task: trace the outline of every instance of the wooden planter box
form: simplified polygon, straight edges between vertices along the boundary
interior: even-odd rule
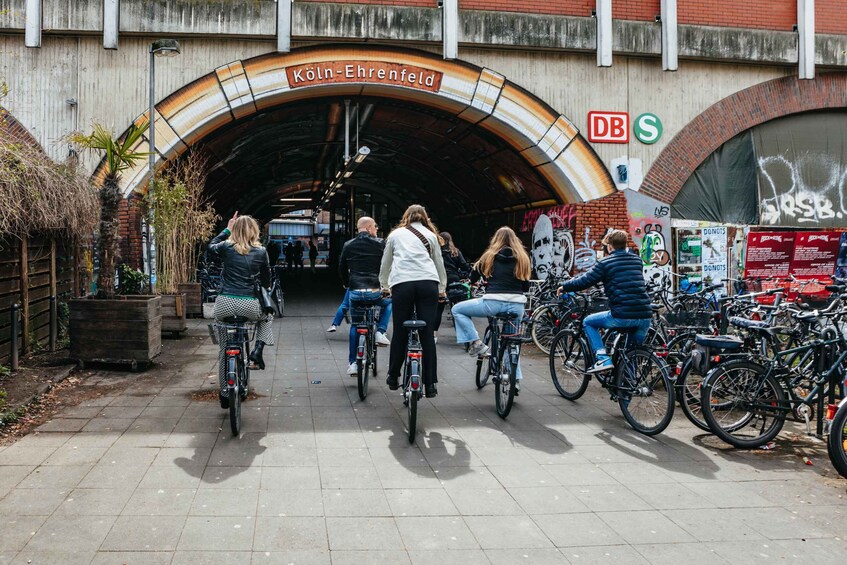
[[[202,317],[202,291],[200,283],[183,283],[177,285],[178,293],[185,294],[186,299],[185,304],[186,317]]]
[[[161,331],[178,335],[187,329],[186,314],[186,298],[184,294],[167,294],[161,295],[161,308],[162,314]]]
[[[132,370],[149,365],[154,357],[161,353],[162,309],[162,296],[120,296],[113,299],[80,298],[70,300],[70,356],[82,365],[87,362],[111,363],[128,365]]]

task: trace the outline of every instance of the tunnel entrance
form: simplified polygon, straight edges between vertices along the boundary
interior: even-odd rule
[[[352,234],[352,221],[361,214],[374,215],[383,230],[389,230],[409,203],[424,203],[441,227],[478,239],[471,227],[480,219],[511,211],[592,200],[616,191],[607,170],[573,124],[528,91],[512,83],[495,71],[409,49],[347,45],[305,48],[288,54],[271,54],[228,64],[182,88],[155,105],[156,151],[159,162],[178,159],[190,149],[205,152],[209,162],[207,192],[220,216],[227,217],[237,210],[266,222],[294,214],[328,224],[333,248]],[[124,175],[125,194],[144,187],[148,172],[143,164]],[[370,152],[352,171],[345,163],[345,141],[349,140],[351,155],[364,145]],[[147,139],[139,141],[139,150],[146,150]]]

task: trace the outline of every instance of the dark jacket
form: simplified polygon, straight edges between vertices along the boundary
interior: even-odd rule
[[[523,281],[515,277],[514,273],[516,261],[513,250],[509,247],[504,247],[495,257],[491,274],[486,280],[486,294],[522,294],[528,291],[530,287],[529,281]],[[480,277],[480,273],[474,271],[471,278],[474,282]]]
[[[465,274],[470,272],[470,267],[460,251],[458,251],[458,255],[454,257],[450,252],[449,244],[441,246],[441,251],[448,284],[459,282]]]
[[[258,276],[262,286],[266,288],[270,288],[270,272],[268,255],[265,247],[253,247],[247,255],[241,255],[234,248],[230,242],[226,241],[230,234],[228,230],[224,230],[212,240],[208,247],[208,251],[211,256],[220,260],[223,264],[222,285],[221,294],[225,295],[255,297],[254,279]]]
[[[380,288],[379,276],[382,258],[385,245],[383,241],[373,237],[366,232],[359,232],[357,236],[344,244],[339,258],[339,274],[345,287],[351,290],[376,289]]]
[[[570,292],[586,289],[599,283],[603,284],[605,294],[609,301],[610,310],[613,317],[623,319],[642,319],[651,318],[652,314],[650,299],[646,291],[643,273],[643,263],[639,256],[625,249],[614,251],[601,261],[597,262],[593,268],[580,276],[564,282],[561,286],[562,292]]]

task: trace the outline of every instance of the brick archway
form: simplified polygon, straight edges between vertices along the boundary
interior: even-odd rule
[[[801,80],[795,77],[785,77],[765,82],[738,92],[714,104],[694,119],[678,133],[653,163],[639,191],[667,203],[672,203],[680,189],[700,164],[724,143],[736,135],[757,125],[782,116],[820,109],[847,108],[847,73],[829,73],[820,75],[814,80]]]

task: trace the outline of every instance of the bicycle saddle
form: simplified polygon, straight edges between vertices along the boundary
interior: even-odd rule
[[[743,340],[739,337],[724,335],[716,336],[697,334],[695,340],[696,344],[712,348],[717,348],[732,351],[740,349],[743,345]]]
[[[744,328],[749,329],[762,329],[770,327],[767,322],[759,320],[752,320],[741,317],[735,316],[729,317],[729,322],[735,326]]]
[[[226,317],[222,319],[223,322],[228,323],[234,324],[243,323],[250,321],[247,317],[241,316],[229,316],[231,317]]]
[[[426,327],[426,322],[422,320],[408,320],[403,323],[403,327],[411,329],[421,329]]]
[[[515,313],[501,313],[495,315],[494,318],[502,320],[514,320],[518,318],[518,315]]]

